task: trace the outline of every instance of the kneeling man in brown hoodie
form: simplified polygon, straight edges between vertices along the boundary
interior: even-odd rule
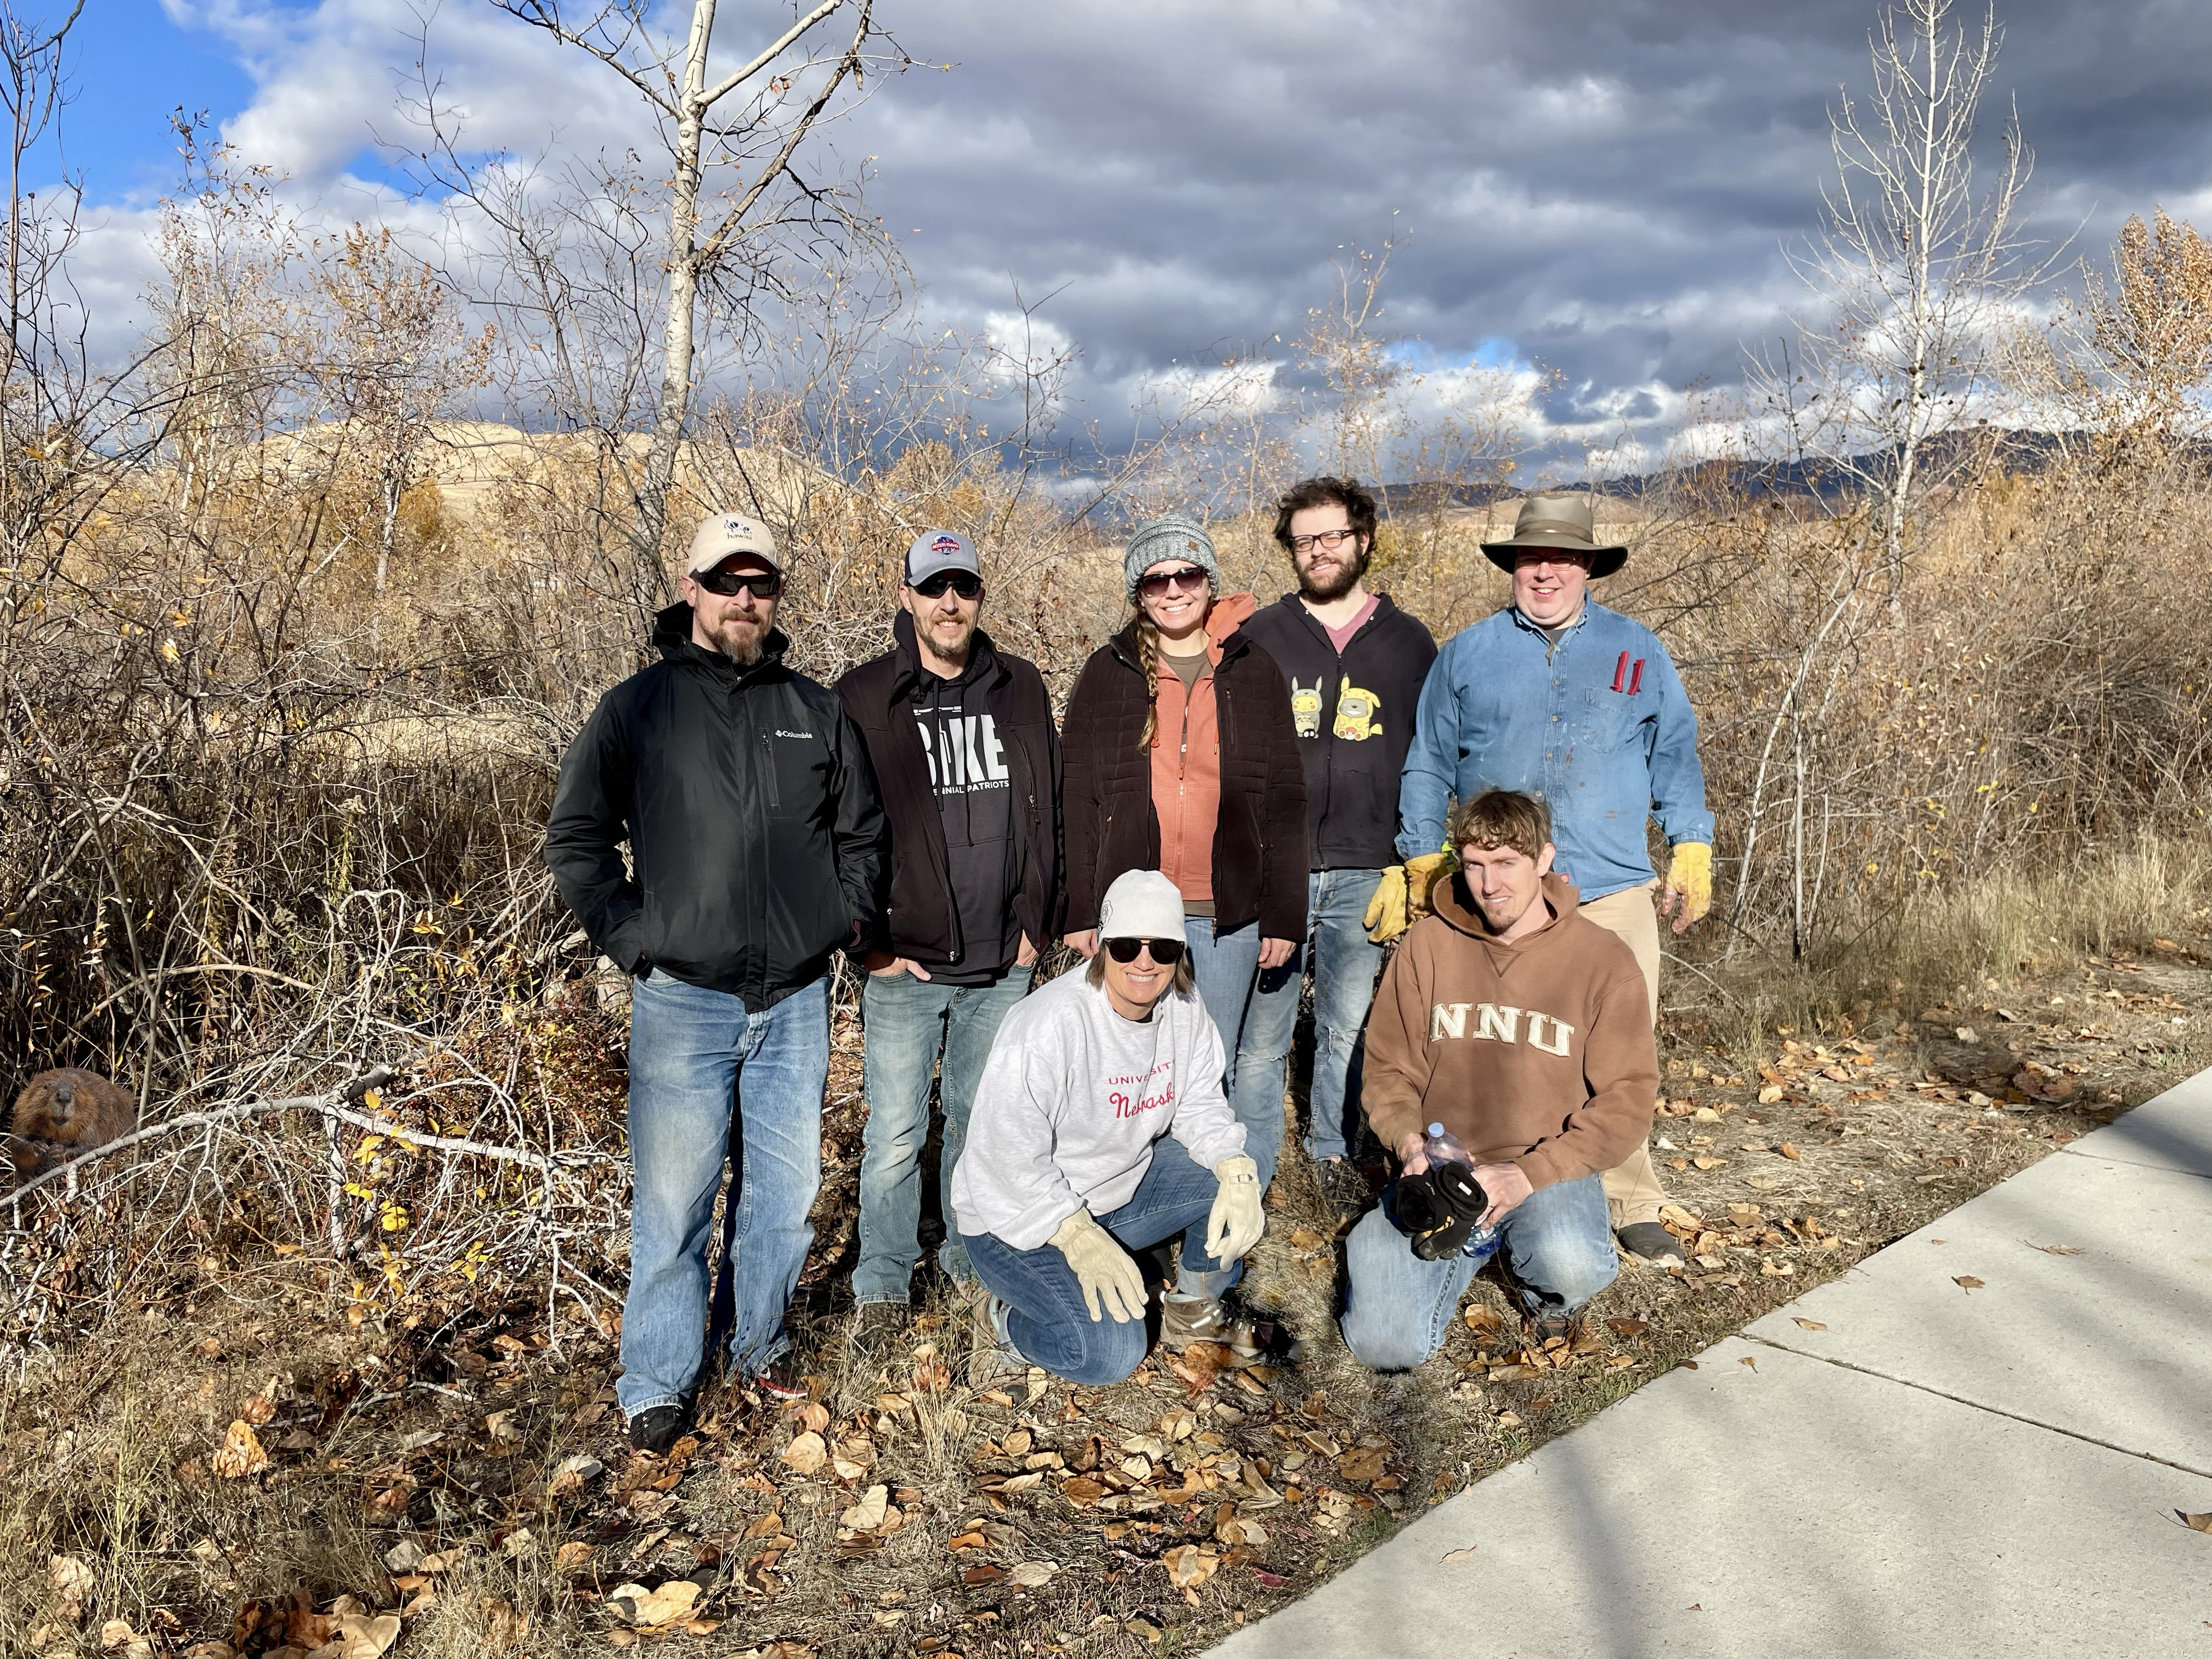
[[[1480,1224],[1495,1229],[1537,1340],[1572,1334],[1576,1312],[1618,1273],[1601,1176],[1649,1136],[1659,1077],[1643,974],[1626,944],[1580,915],[1574,886],[1553,873],[1548,811],[1528,794],[1496,790],[1459,805],[1449,825],[1462,869],[1432,892],[1433,914],[1408,929],[1382,976],[1367,1030],[1362,1105],[1377,1137],[1397,1155],[1402,1176],[1425,1170],[1425,1129],[1438,1122],[1467,1149],[1490,1205]],[[1348,1239],[1349,1293],[1341,1329],[1355,1356],[1376,1370],[1411,1369],[1436,1352],[1481,1260],[1458,1254],[1434,1261],[1418,1258],[1386,1206],[1370,1211]]]

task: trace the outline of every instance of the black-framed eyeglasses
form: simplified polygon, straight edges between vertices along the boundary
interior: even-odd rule
[[[1156,598],[1163,596],[1174,586],[1188,591],[1203,591],[1209,584],[1209,578],[1203,568],[1196,566],[1188,566],[1168,570],[1146,572],[1139,580],[1139,586],[1143,594]]]
[[[1303,556],[1317,549],[1334,553],[1358,532],[1347,527],[1307,535],[1293,535],[1289,539],[1293,554]]]
[[[949,589],[963,601],[972,601],[981,597],[984,585],[981,577],[974,573],[962,570],[942,570],[911,585],[914,592],[927,599],[939,599]]]
[[[1133,963],[1142,951],[1149,949],[1154,963],[1163,967],[1172,967],[1181,960],[1186,948],[1186,941],[1170,939],[1158,939],[1123,937],[1106,941],[1106,948],[1115,961],[1125,964]]]
[[[734,597],[743,591],[749,591],[756,599],[772,599],[780,596],[782,585],[781,574],[773,572],[732,572],[717,568],[696,574],[693,579],[702,589],[723,597]]]

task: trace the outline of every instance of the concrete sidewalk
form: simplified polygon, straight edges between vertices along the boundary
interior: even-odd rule
[[[2023,1171],[1632,1395],[1582,1427],[1444,1503],[1304,1600],[1247,1628],[1214,1650],[1227,1659],[1364,1659],[1367,1655],[1646,1659],[1662,1656],[2200,1656],[2212,1659],[2212,1537],[2181,1526],[2173,1511],[2212,1512],[2212,1072],[2207,1072]]]

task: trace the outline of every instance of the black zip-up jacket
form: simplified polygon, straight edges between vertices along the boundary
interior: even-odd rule
[[[1339,656],[1324,629],[1292,592],[1257,612],[1243,628],[1279,666],[1288,683],[1305,781],[1310,855],[1313,870],[1379,868],[1395,864],[1401,777],[1412,738],[1420,689],[1438,651],[1427,628],[1382,594],[1376,611]]]
[[[869,933],[868,945],[922,962],[964,964],[957,901],[951,888],[943,820],[916,720],[914,697],[921,683],[912,618],[902,611],[894,621],[895,649],[848,672],[835,691],[866,744],[890,827],[890,908]],[[973,636],[971,665],[979,675],[1012,776],[1013,819],[1023,849],[1022,874],[1014,907],[1018,924],[1041,951],[1059,935],[1063,898],[1061,851],[1062,759],[1048,694],[1036,668],[1025,659],[1000,653],[980,629]]]
[[[692,608],[681,603],[659,613],[653,636],[663,659],[608,691],[565,756],[546,836],[545,859],[564,897],[599,949],[633,975],[657,968],[687,983],[736,995],[757,1012],[820,978],[834,950],[859,943],[881,908],[889,835],[866,747],[831,690],[783,665],[786,636],[772,629],[759,663],[747,669],[692,641]],[[619,843],[628,839],[635,874],[626,873]]]
[[[1222,658],[1213,678],[1220,744],[1220,793],[1211,866],[1217,929],[1225,933],[1257,919],[1262,938],[1302,938],[1309,904],[1304,787],[1281,674],[1249,635],[1248,623],[1222,642]],[[1136,630],[1133,623],[1091,655],[1070,697],[1061,734],[1066,757],[1066,932],[1095,928],[1106,888],[1127,870],[1159,868],[1162,830],[1153,801],[1151,753],[1137,745],[1152,691],[1139,666]]]

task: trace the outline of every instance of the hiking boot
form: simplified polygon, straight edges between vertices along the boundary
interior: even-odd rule
[[[1580,1318],[1563,1314],[1547,1314],[1530,1316],[1527,1340],[1528,1348],[1540,1351],[1553,1339],[1563,1340],[1571,1347],[1587,1332],[1584,1322]]]
[[[906,1303],[872,1302],[860,1304],[850,1334],[855,1364],[866,1365],[896,1345],[912,1326],[912,1310]]]
[[[1680,1242],[1661,1223],[1651,1221],[1630,1224],[1620,1228],[1616,1235],[1620,1249],[1632,1256],[1656,1266],[1680,1267],[1686,1265],[1686,1254]]]
[[[969,1328],[971,1353],[966,1378],[970,1388],[981,1389],[1006,1377],[1027,1375],[1028,1364],[1013,1346],[1007,1327],[1008,1304],[994,1295],[981,1288],[971,1302]]]
[[[629,1418],[628,1442],[634,1449],[663,1455],[691,1428],[693,1412],[690,1401],[655,1406]]]
[[[774,1398],[787,1401],[805,1399],[810,1394],[804,1372],[804,1362],[795,1346],[787,1346],[781,1353],[749,1379],[749,1385]]]
[[[1340,1158],[1321,1160],[1316,1166],[1316,1179],[1324,1201],[1340,1221],[1349,1221],[1362,1214],[1372,1201],[1373,1193],[1364,1175],[1349,1158]]]
[[[1228,1350],[1231,1363],[1240,1368],[1266,1363],[1279,1363],[1296,1357],[1296,1344],[1286,1329],[1270,1316],[1252,1310],[1227,1300],[1171,1291],[1162,1295],[1161,1346],[1180,1351],[1201,1341],[1217,1344]]]

